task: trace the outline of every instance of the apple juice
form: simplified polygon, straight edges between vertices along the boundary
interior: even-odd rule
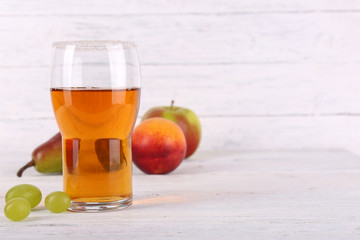
[[[132,198],[132,176],[131,133],[136,120],[139,104],[140,88],[128,89],[71,88],[51,89],[51,97],[56,120],[62,134],[63,148],[63,167],[64,191],[70,195],[73,202],[91,202],[119,201]]]

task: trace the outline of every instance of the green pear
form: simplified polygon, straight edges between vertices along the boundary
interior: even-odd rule
[[[60,132],[59,132],[47,141],[42,144],[35,149],[32,153],[32,160],[24,166],[17,172],[17,177],[21,177],[23,172],[28,168],[34,166],[37,171],[41,173],[62,173],[62,138]]]

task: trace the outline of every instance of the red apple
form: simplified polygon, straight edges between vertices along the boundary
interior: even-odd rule
[[[186,142],[185,137],[180,127],[172,121],[162,118],[151,118],[140,123],[134,130],[132,136],[132,156],[134,164],[142,171],[149,174],[165,174],[170,172],[177,168],[185,157],[186,149]]]
[[[173,100],[170,106],[154,107],[147,111],[144,116],[142,120],[143,121],[150,118],[156,117],[160,117],[168,119],[178,124],[183,131],[186,139],[187,147],[185,158],[187,158],[195,152],[199,145],[201,137],[201,125],[199,120],[197,116],[194,112],[189,109],[181,107],[177,107],[173,106],[174,102]]]

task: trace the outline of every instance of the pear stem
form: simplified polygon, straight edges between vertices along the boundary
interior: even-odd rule
[[[20,177],[21,177],[23,173],[26,169],[30,167],[35,166],[35,162],[36,161],[32,160],[29,162],[21,168],[19,170],[17,173],[17,176]]]
[[[172,100],[171,103],[171,107],[170,105],[171,110],[173,110],[174,102],[176,101]]]

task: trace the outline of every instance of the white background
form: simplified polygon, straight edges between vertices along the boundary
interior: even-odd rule
[[[115,39],[136,41],[142,66],[143,86],[139,117],[152,106],[168,105],[173,98],[177,105],[191,108],[200,118],[204,130],[200,150],[219,149],[238,150],[261,149],[281,150],[286,149],[329,149],[338,148],[360,153],[360,1],[352,0],[200,0],[169,1],[163,0],[134,0],[130,1],[102,0],[72,1],[20,0],[1,1],[0,8],[0,152],[4,158],[16,153],[24,158],[15,160],[23,164],[29,159],[33,149],[58,131],[51,107],[49,91],[49,67],[52,42],[62,40],[99,39]]]

